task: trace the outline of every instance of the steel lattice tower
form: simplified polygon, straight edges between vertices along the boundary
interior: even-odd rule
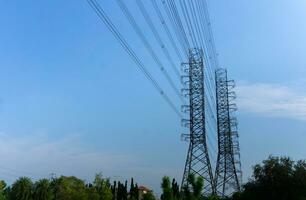
[[[191,174],[202,177],[204,180],[204,187],[203,194],[208,195],[214,193],[212,169],[210,161],[206,142],[205,121],[204,82],[204,73],[203,54],[202,50],[198,49],[189,49],[189,62],[182,65],[184,74],[182,78],[183,82],[186,87],[183,90],[185,96],[189,97],[189,105],[184,105],[182,108],[183,112],[187,112],[190,118],[188,120],[184,118],[182,122],[184,126],[189,127],[190,133],[185,135],[183,135],[185,140],[189,140],[189,147],[186,161],[182,183],[182,186],[189,185],[187,178]]]
[[[236,104],[232,101],[236,98],[235,92],[231,90],[234,88],[234,81],[227,78],[227,69],[218,69],[215,74],[216,78],[216,86],[217,108],[217,113],[218,121],[217,119],[218,129],[218,153],[216,169],[215,176],[215,184],[217,195],[224,197],[229,196],[234,193],[232,192],[240,191],[241,177],[241,168],[239,148],[238,134],[237,127],[237,119],[233,116],[233,112],[237,110]]]

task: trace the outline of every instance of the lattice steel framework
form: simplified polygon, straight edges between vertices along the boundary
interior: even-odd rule
[[[238,125],[237,120],[233,113],[237,110],[236,104],[232,101],[236,98],[235,92],[233,90],[235,84],[233,80],[228,80],[227,73],[227,69],[218,69],[215,74],[216,78],[216,88],[217,106],[217,110],[218,138],[218,153],[216,169],[215,176],[215,184],[217,195],[224,197],[229,196],[233,194],[233,192],[240,191],[241,177],[242,178],[239,146],[237,126]]]
[[[189,105],[183,105],[182,108],[183,112],[188,113],[190,118],[188,120],[184,118],[182,122],[184,126],[189,127],[190,133],[185,135],[183,135],[184,139],[189,140],[189,148],[186,161],[182,183],[182,186],[189,185],[187,178],[188,179],[189,174],[193,174],[202,177],[204,180],[204,185],[203,194],[208,195],[214,193],[212,169],[209,157],[206,140],[205,123],[204,81],[204,73],[203,54],[202,50],[196,49],[189,49],[189,62],[182,65],[184,74],[182,80],[186,88],[183,89],[184,96],[189,97]]]

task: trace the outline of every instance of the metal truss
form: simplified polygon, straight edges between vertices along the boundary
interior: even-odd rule
[[[218,69],[215,74],[216,78],[216,86],[217,108],[218,140],[218,153],[216,169],[215,176],[215,183],[214,183],[217,195],[224,197],[232,195],[235,191],[240,191],[242,172],[241,173],[240,151],[239,146],[237,125],[238,125],[237,119],[233,114],[237,109],[236,105],[233,101],[236,97],[235,93],[233,89],[235,85],[233,80],[228,80],[227,75],[227,69]]]
[[[203,194],[206,195],[214,194],[214,185],[212,170],[207,147],[206,139],[205,124],[205,120],[204,75],[203,53],[201,49],[189,49],[189,62],[182,64],[183,71],[182,82],[186,88],[182,89],[183,95],[189,98],[189,105],[182,105],[182,111],[189,114],[189,119],[183,119],[182,122],[183,126],[188,127],[190,131],[190,133],[183,136],[185,140],[189,140],[189,146],[184,172],[182,183],[182,186],[189,186],[188,179],[189,174],[202,177],[204,181],[204,185]]]

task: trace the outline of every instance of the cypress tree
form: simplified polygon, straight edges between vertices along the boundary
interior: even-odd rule
[[[118,200],[117,199],[116,196],[117,198],[116,193],[116,185],[117,185],[115,180],[112,187],[111,188],[113,197],[112,195],[112,199],[114,200]]]
[[[179,199],[180,196],[179,187],[175,179],[173,179],[172,182],[172,191],[174,199]]]
[[[128,183],[126,179],[124,189],[124,200],[127,200],[128,198],[127,185]]]
[[[137,183],[136,184],[134,190],[134,196],[136,200],[139,200],[139,191]]]

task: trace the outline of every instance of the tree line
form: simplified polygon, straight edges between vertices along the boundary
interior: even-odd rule
[[[132,178],[129,185],[127,181],[123,182],[110,182],[110,179],[104,178],[98,173],[92,183],[87,183],[75,177],[68,177],[62,176],[58,178],[47,179],[43,179],[33,182],[30,178],[24,177],[20,178],[8,187],[4,181],[0,181],[0,200],[153,200],[157,199],[166,200],[306,200],[306,162],[301,160],[296,162],[286,157],[270,157],[254,167],[252,176],[246,184],[244,184],[241,191],[234,194],[230,197],[222,198],[215,196],[206,197],[201,194],[205,183],[201,178],[190,174],[188,178],[189,185],[180,187],[176,180],[165,176],[161,182],[162,193],[160,197],[156,198],[150,190],[140,196],[138,185]]]
[[[84,181],[73,176],[68,177],[62,176],[58,178],[46,179],[42,179],[34,182],[29,178],[25,177],[21,177],[10,186],[7,186],[4,181],[0,181],[0,200],[139,200],[139,192],[137,183],[134,183],[133,177],[129,186],[128,185],[128,180],[123,183],[114,181],[115,182],[111,183],[109,178],[102,178],[102,174],[97,174],[93,182],[91,183],[85,183]],[[150,196],[154,196],[150,192],[143,196],[146,200],[150,200]]]

